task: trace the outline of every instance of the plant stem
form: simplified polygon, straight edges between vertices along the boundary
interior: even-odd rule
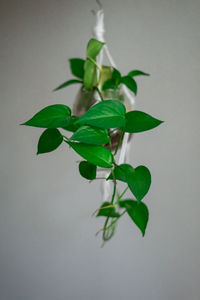
[[[98,93],[100,97],[101,101],[105,101],[98,87],[95,87],[95,88]]]
[[[128,189],[129,188],[128,185],[119,197],[119,200],[121,200],[121,199],[124,195]]]
[[[122,131],[117,145],[114,153],[114,157],[116,155],[122,140],[124,135],[124,132]]]

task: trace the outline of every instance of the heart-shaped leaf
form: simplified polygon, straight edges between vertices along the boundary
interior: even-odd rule
[[[108,178],[107,179],[107,180],[111,179],[115,179],[113,178],[113,174],[114,172],[114,176],[116,180],[121,180],[119,181],[127,182],[127,178],[129,177],[129,173],[134,171],[134,169],[131,165],[127,164],[120,164],[119,166],[115,166],[115,167],[112,174],[112,172],[111,172]]]
[[[70,66],[72,74],[77,77],[83,79],[84,75],[84,66],[85,60],[78,58],[71,58],[73,59],[69,59]]]
[[[133,77],[138,76],[142,76],[140,75],[145,76],[150,76],[150,74],[144,72],[139,70],[132,70],[134,71],[130,71],[128,74],[128,76]]]
[[[53,90],[54,91],[56,91],[66,87],[73,84],[78,84],[76,83],[81,84],[83,83],[83,81],[74,79],[71,80],[69,80],[63,83]]]
[[[97,72],[95,64],[88,59],[85,61],[84,68],[84,86],[86,90],[92,90],[95,85],[96,85],[97,81]]]
[[[112,218],[116,218],[120,217],[120,214],[116,212],[115,208],[113,207],[111,203],[108,202],[104,202],[101,207],[97,215],[97,217],[102,216],[110,217]]]
[[[37,154],[40,154],[50,152],[58,148],[60,144],[61,144],[63,140],[63,136],[60,134],[59,130],[55,129],[46,129],[42,134],[40,137],[38,144],[38,149]]]
[[[143,166],[138,166],[138,167],[132,170],[132,172],[129,172],[128,176],[127,177],[127,182],[129,187],[131,191],[138,201],[141,201],[147,193],[150,187],[151,183],[151,176],[150,172],[147,167]]]
[[[138,227],[141,231],[143,236],[145,235],[146,227],[148,222],[149,216],[149,214],[147,206],[142,202],[135,201],[135,200],[128,199],[126,200],[120,201],[120,207],[124,207],[126,210],[128,214],[133,221]]]
[[[100,41],[93,38],[88,42],[86,56],[92,58],[92,59],[96,59],[97,56],[100,52],[105,43],[101,42]]]
[[[127,113],[126,114],[125,119],[126,117],[125,132],[134,133],[141,132],[145,131],[150,130],[160,125],[163,121],[157,119],[141,111],[134,110]]]
[[[135,80],[129,76],[124,76],[123,78],[122,76],[121,82],[127,86],[136,96],[137,94],[137,84]]]
[[[102,90],[113,89],[117,89],[119,85],[121,82],[121,75],[119,71],[115,68],[113,68],[112,77],[108,79],[103,83]]]
[[[69,107],[65,105],[57,104],[46,107],[33,116],[31,119],[21,125],[31,126],[35,127],[46,128],[61,128],[67,126],[69,121],[69,117],[71,116],[71,111]]]
[[[90,108],[77,122],[79,124],[85,124],[95,126],[97,127],[106,129],[111,128],[120,128],[124,126],[125,122],[125,114],[126,110],[124,105],[120,102],[116,100],[108,100],[98,103]]]
[[[89,180],[94,180],[96,177],[96,172],[97,168],[96,165],[93,164],[87,161],[81,161],[79,164],[79,171],[82,177],[83,177]]]
[[[77,141],[88,144],[100,145],[104,145],[108,143],[109,143],[110,139],[108,135],[108,131],[104,129],[100,129],[86,125],[81,127],[72,135],[73,136],[69,139],[72,140]]]
[[[109,150],[102,146],[91,145],[80,143],[66,141],[73,149],[75,151],[81,156],[88,161],[93,164],[100,167],[105,168],[111,168],[114,160],[112,153]]]

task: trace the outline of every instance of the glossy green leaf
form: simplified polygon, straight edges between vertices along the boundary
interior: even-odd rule
[[[44,128],[61,128],[67,126],[69,121],[69,117],[71,116],[71,111],[69,107],[65,105],[60,104],[57,104],[46,107],[33,116],[31,119],[20,125],[25,125],[30,126]]]
[[[104,168],[111,168],[113,163],[113,156],[111,152],[109,150],[102,146],[94,145],[90,145],[82,143],[71,142],[67,141],[67,142],[73,149],[75,151],[81,156],[88,161],[92,163],[97,166]]]
[[[69,119],[67,126],[66,126],[62,128],[68,131],[73,132],[77,131],[80,126],[80,125],[76,123],[79,118],[75,116],[71,116]]]
[[[100,52],[105,43],[104,43],[92,38],[89,42],[88,42],[86,55],[87,57],[91,57],[92,59],[96,59],[97,56]]]
[[[77,122],[79,124],[85,124],[107,129],[110,128],[120,128],[124,126],[125,122],[125,114],[126,110],[124,105],[120,102],[115,100],[105,100],[107,101],[100,102],[90,108]]]
[[[130,71],[128,74],[128,76],[133,77],[138,76],[142,76],[140,75],[145,76],[150,76],[150,74],[144,72],[139,70],[132,70],[134,71]]]
[[[147,167],[143,166],[138,166],[131,172],[129,172],[129,174],[127,177],[127,182],[129,187],[131,191],[138,201],[141,201],[147,193],[149,190],[151,183],[151,176],[150,172]]]
[[[83,79],[84,75],[84,66],[85,60],[78,58],[71,58],[73,59],[69,59],[70,67],[72,74],[77,77]]]
[[[76,83],[81,84],[83,83],[83,81],[74,79],[71,80],[69,80],[63,83],[53,90],[54,91],[56,91],[66,87],[73,84],[78,84]]]
[[[96,177],[96,172],[97,168],[96,165],[93,164],[87,161],[81,161],[79,164],[79,171],[81,176],[89,180],[94,180]]]
[[[115,208],[113,207],[106,207],[111,205],[111,203],[109,202],[104,202],[101,207],[97,215],[97,217],[102,216],[110,217],[112,218],[116,218],[120,217],[120,214],[116,212]]]
[[[127,112],[125,117],[126,119],[125,131],[131,133],[143,132],[144,131],[150,130],[156,127],[162,123],[164,122],[162,121],[157,119],[141,111],[134,110],[134,111]]]
[[[37,154],[40,154],[50,152],[58,148],[60,144],[61,144],[63,140],[63,136],[60,133],[58,129],[46,129],[42,134],[40,137],[38,144],[38,149]]]
[[[145,235],[146,227],[148,222],[149,216],[149,214],[147,206],[142,202],[134,201],[136,200],[126,199],[128,200],[120,201],[120,207],[124,207],[126,210],[128,214],[133,221],[138,227],[141,231],[143,236]]]
[[[86,90],[92,90],[93,88],[97,83],[97,72],[96,67],[94,63],[87,59],[85,62],[84,67],[84,86]]]
[[[95,127],[91,127],[91,126],[86,125],[81,127],[72,135],[73,136],[69,139],[72,140],[77,141],[88,144],[100,145],[104,145],[108,143],[109,143],[110,139],[108,135],[108,131],[104,129],[100,129]]]
[[[121,82],[121,75],[119,71],[115,68],[114,68],[112,73],[112,77],[107,80],[103,83],[102,90],[113,89],[117,89],[119,85]]]
[[[114,170],[113,171],[115,179],[125,182],[127,182],[127,179],[129,175],[129,173],[134,171],[134,169],[131,165],[127,164],[120,164],[119,166],[115,166]],[[108,178],[107,179],[107,180],[112,179],[110,180],[114,179],[113,176],[112,172],[111,172]]]
[[[137,95],[137,84],[135,80],[129,76],[123,76],[121,80],[123,84],[125,84],[127,87],[128,88],[136,95]]]

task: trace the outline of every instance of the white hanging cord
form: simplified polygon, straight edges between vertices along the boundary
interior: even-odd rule
[[[105,31],[104,24],[104,14],[102,5],[100,1],[96,0],[96,1],[99,6],[99,10],[97,11],[91,11],[95,14],[96,18],[96,23],[93,29],[93,37],[98,40],[102,42],[105,42],[104,35]],[[127,161],[128,161],[129,152],[130,148],[130,142],[129,140],[130,134],[125,132],[121,147],[120,152],[118,164],[121,164]],[[102,183],[101,187],[103,196],[103,201],[108,201],[112,194],[112,187],[111,182],[109,179],[108,181],[104,180]],[[103,56],[103,51],[104,51],[112,67],[116,68],[116,65],[107,45],[104,45],[104,46],[98,58],[98,63],[101,67],[102,66]],[[130,92],[127,87],[123,85],[122,89],[127,98],[129,99],[130,105],[131,110],[133,110],[135,104],[135,100],[134,96]],[[105,178],[109,175],[109,171],[105,170],[102,175],[106,177]],[[100,101],[100,98],[98,94],[97,95],[97,96]]]

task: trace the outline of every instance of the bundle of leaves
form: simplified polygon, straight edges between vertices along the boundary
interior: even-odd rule
[[[150,75],[141,71],[137,70],[130,71],[127,76],[122,76],[118,70],[108,66],[100,67],[97,62],[97,57],[105,44],[92,38],[88,44],[86,54],[86,59],[74,58],[69,60],[72,74],[77,78],[69,80],[58,86],[55,91],[76,83],[83,85],[85,89],[89,91],[94,90],[99,94],[101,101],[94,105],[80,118],[73,116],[69,107],[63,104],[57,104],[48,106],[37,113],[29,120],[21,125],[45,128],[45,130],[39,138],[37,154],[47,153],[55,150],[64,142],[85,160],[79,162],[79,171],[81,176],[90,181],[97,179],[97,168],[109,169],[110,173],[108,177],[102,180],[109,180],[113,181],[113,192],[110,202],[104,202],[100,208],[96,210],[96,217],[105,217],[105,222],[102,231],[103,241],[107,241],[113,236],[117,224],[123,215],[127,214],[140,230],[144,237],[149,215],[148,209],[143,200],[149,190],[151,183],[151,174],[147,167],[143,166],[134,167],[129,164],[125,164],[117,165],[116,158],[120,144],[126,132],[131,133],[137,133],[153,129],[163,122],[142,111],[135,110],[127,112],[124,104],[117,100],[104,100],[103,95],[103,91],[107,89],[115,90],[124,84],[135,94],[137,93],[137,85],[134,77],[141,75]],[[120,130],[120,137],[117,145],[114,151],[112,151],[111,134],[113,128]],[[118,181],[123,182],[125,186],[124,190],[120,194],[117,190],[117,185]],[[129,199],[123,198],[128,189],[132,192],[133,198]],[[62,132],[66,131],[72,135],[68,136]],[[110,148],[104,147],[109,144]]]

